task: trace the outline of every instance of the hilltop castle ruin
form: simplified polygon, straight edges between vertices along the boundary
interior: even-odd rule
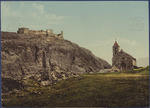
[[[130,55],[123,51],[122,48],[120,51],[120,47],[116,41],[115,42],[112,48],[113,50],[112,66],[114,68],[116,68],[122,71],[123,70],[131,70],[135,68],[136,66],[136,59],[134,58]]]
[[[46,31],[40,30],[35,31],[37,30],[29,30],[29,28],[18,28],[17,34],[18,33],[19,34],[23,34],[36,35],[43,35],[50,36],[58,38],[63,39],[63,32],[62,30],[60,34],[56,34],[52,32],[54,31],[51,29],[47,29]]]

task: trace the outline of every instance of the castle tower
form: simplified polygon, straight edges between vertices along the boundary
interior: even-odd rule
[[[22,34],[28,34],[29,32],[29,28],[18,28],[18,29],[17,33]]]
[[[114,56],[119,52],[120,48],[120,47],[115,39],[115,42],[113,46],[113,56]]]

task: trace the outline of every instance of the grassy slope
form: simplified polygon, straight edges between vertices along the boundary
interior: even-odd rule
[[[20,94],[11,94],[8,99],[2,102],[3,107],[4,106],[20,106],[33,107],[31,106],[38,107],[44,106],[47,107],[62,107],[73,106],[77,107],[82,106],[91,107],[89,106],[102,107],[130,107],[135,106],[133,107],[141,106],[139,107],[145,106],[149,106],[149,67],[143,69],[125,72],[119,73],[96,74],[85,74],[80,76],[82,77],[78,78],[71,78],[66,80],[60,81],[57,84],[50,87],[41,87],[35,82],[31,80],[31,85],[25,89],[22,93],[25,96],[17,96]],[[39,94],[35,93],[39,91]]]

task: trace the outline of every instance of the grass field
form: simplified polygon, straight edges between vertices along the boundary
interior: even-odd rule
[[[15,93],[8,96],[8,98],[2,101],[2,106],[7,107],[17,107],[21,106],[26,107],[148,107],[149,105],[149,67],[146,68],[137,70],[128,71],[117,73],[112,73],[102,74],[98,73],[90,74],[84,74],[77,78],[72,78],[65,80],[60,81],[56,84],[51,86],[52,87],[42,87],[35,81],[31,80],[27,83],[29,83],[28,87],[22,91],[19,91],[19,93]],[[19,94],[23,94],[22,96]]]

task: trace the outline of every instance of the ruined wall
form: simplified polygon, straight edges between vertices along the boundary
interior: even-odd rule
[[[29,28],[19,28],[17,32],[17,33],[22,34],[28,34],[29,32]]]
[[[53,34],[53,30],[49,29],[47,29],[46,32],[47,35],[52,35]]]
[[[29,34],[36,34],[36,31],[32,30],[29,30]]]
[[[41,31],[29,30],[29,34],[30,34],[43,35],[44,34],[45,36],[46,32],[46,31],[41,30]]]
[[[61,31],[61,33],[56,36],[60,39],[63,39],[63,31]]]
[[[63,32],[62,30],[60,34],[54,34],[52,29],[48,29],[45,31],[41,30],[35,31],[37,30],[29,30],[29,28],[18,28],[18,29],[17,33],[21,34],[25,34],[36,35],[44,35],[57,38],[59,39],[63,39]]]

